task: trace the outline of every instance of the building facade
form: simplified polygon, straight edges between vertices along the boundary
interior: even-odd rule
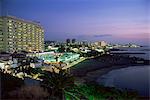
[[[72,39],[72,44],[75,44],[76,43],[76,39]]]
[[[14,17],[10,16],[4,16],[0,17],[0,51],[10,52],[19,51],[26,51],[30,52],[35,51],[39,52],[40,51],[42,52],[44,49],[44,30],[42,26],[39,23],[28,21]]]
[[[71,40],[70,39],[66,39],[66,43],[67,45],[71,43]]]
[[[107,43],[104,41],[99,41],[94,43],[96,44],[94,45],[98,46],[103,47],[107,46]]]

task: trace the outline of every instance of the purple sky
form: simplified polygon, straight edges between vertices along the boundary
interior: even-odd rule
[[[148,19],[148,6],[150,4],[149,0],[1,0],[2,8],[1,15],[7,15],[5,14],[11,15],[29,20],[33,20],[40,21],[42,26],[44,26],[45,32],[45,39],[48,40],[55,40],[62,41],[66,39],[67,38],[75,38],[78,40],[87,40],[92,41],[105,40],[109,42],[118,43],[129,43],[127,42],[138,43],[143,44],[148,43],[149,40],[148,40],[150,32],[148,34],[148,21],[150,21],[150,19]]]

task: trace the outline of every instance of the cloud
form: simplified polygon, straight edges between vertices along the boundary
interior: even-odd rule
[[[100,34],[98,35],[94,35],[92,36],[97,38],[98,37],[109,37],[113,35],[109,34]]]

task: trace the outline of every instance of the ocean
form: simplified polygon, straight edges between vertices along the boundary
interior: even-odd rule
[[[116,69],[111,71],[106,74],[99,77],[97,81],[98,83],[103,85],[106,86],[111,87],[115,87],[119,89],[124,89],[133,90],[137,91],[140,95],[145,96],[149,96],[150,92],[149,94],[150,88],[150,66],[148,65],[146,66],[134,66],[126,68]],[[118,49],[124,50],[126,51],[116,51],[119,52],[127,52],[146,53],[144,54],[131,54],[128,56],[132,56],[139,57],[145,59],[147,59],[147,61],[150,57],[150,49],[147,47],[143,47],[139,48],[120,48]]]
[[[124,68],[111,71],[108,73],[104,75],[99,78],[98,78],[97,82],[100,84],[104,85],[105,86],[111,87],[115,87],[119,89],[124,89],[133,90],[137,91],[140,95],[144,96],[148,96],[149,95],[150,83],[150,66],[134,66],[136,67],[131,66],[133,67]]]
[[[111,51],[114,53],[127,53],[125,52],[132,53],[145,53],[143,54],[130,54],[129,56],[131,57],[136,56],[134,57],[139,57],[147,60],[150,59],[150,47],[146,47],[132,48],[128,48],[122,47],[124,48],[116,48],[121,50],[119,51]],[[129,55],[127,54],[126,54],[124,55]]]

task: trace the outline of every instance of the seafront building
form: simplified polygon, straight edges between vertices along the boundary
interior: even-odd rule
[[[40,52],[44,51],[44,30],[42,26],[39,23],[35,22],[29,21],[22,19],[11,16],[1,16],[0,19],[0,52],[4,51],[5,52],[23,51],[33,52],[32,51]]]

